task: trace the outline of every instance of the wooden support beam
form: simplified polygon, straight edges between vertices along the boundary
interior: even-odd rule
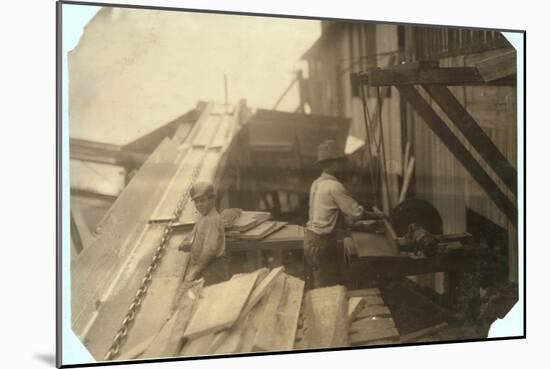
[[[505,51],[504,53],[483,60],[477,63],[476,66],[484,81],[489,82],[510,76],[516,75],[516,51],[513,49]]]
[[[460,131],[478,152],[488,164],[504,182],[511,191],[516,195],[517,191],[517,172],[486,133],[446,86],[438,85],[423,85],[423,87],[450,119],[451,121]]]
[[[517,208],[506,196],[478,162],[448,127],[445,123],[434,111],[431,107],[414,87],[415,86],[396,86],[401,95],[418,113],[430,128],[485,191],[503,213],[515,224],[517,221]]]
[[[371,86],[397,86],[402,85],[425,84],[462,85],[485,85],[486,83],[481,74],[476,67],[447,67],[443,68],[430,68],[408,69],[404,68],[382,69],[375,69],[371,70],[367,73],[358,75],[360,82],[365,83]],[[513,84],[513,80],[507,79],[493,82],[496,84]]]

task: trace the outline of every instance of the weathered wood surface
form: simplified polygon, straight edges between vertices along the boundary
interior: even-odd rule
[[[417,331],[404,335],[400,337],[400,343],[407,343],[414,342],[418,340],[427,336],[435,334],[443,330],[448,327],[448,324],[444,322],[434,326],[430,327]]]
[[[376,329],[380,330],[388,328],[395,328],[395,323],[391,317],[368,317],[366,318],[362,318],[355,321],[351,324],[349,329],[350,333],[357,332],[363,330],[376,330]]]
[[[229,229],[232,231],[245,232],[249,230],[270,219],[272,215],[268,212],[252,211],[243,211],[238,218],[234,220],[233,226]]]
[[[481,76],[485,82],[489,82],[516,74],[517,73],[516,56],[517,58],[516,51],[512,49],[483,60],[475,64]]]
[[[276,221],[265,221],[265,222],[245,232],[239,233],[238,236],[239,239],[248,240],[260,240],[277,231],[284,227],[288,222]]]
[[[285,269],[281,267],[268,272],[267,268],[260,269],[254,272],[257,276],[256,282],[254,288],[249,297],[246,304],[242,310],[236,323],[230,328],[217,333],[214,338],[210,346],[208,351],[213,353],[221,350],[221,352],[233,352],[237,349],[243,329],[249,313],[270,289],[277,276]],[[240,278],[248,274],[236,274],[230,279]]]
[[[118,281],[112,285],[112,289],[107,299],[101,302],[96,318],[86,334],[84,341],[88,350],[98,359],[102,359],[113,339],[142,281],[143,274],[150,263],[155,249],[150,245],[155,245],[162,235],[162,227],[158,225],[149,225],[135,252],[131,256],[125,266],[121,269]],[[171,278],[175,278],[173,283],[162,283],[158,282],[152,283],[139,311],[123,348],[135,346],[150,336],[154,327],[142,329],[138,327],[143,323],[149,323],[150,319],[145,319],[139,316],[151,314],[149,318],[161,320],[165,318],[156,316],[155,297],[149,304],[147,295],[152,291],[153,296],[163,296],[162,303],[168,306],[181,277],[185,271],[189,258],[187,254],[177,251],[177,245],[181,239],[181,235],[174,235],[170,241],[165,252],[165,258],[152,279],[160,278],[164,281]],[[160,307],[161,312],[165,307],[164,305]],[[157,323],[153,324],[157,327]]]
[[[305,294],[304,309],[304,326],[303,347],[308,348],[344,347],[349,345],[348,336],[348,301],[346,288],[342,286],[333,286],[311,290]]]
[[[367,305],[356,315],[356,319],[360,319],[368,317],[380,317],[388,316],[392,315],[388,307],[384,305],[369,305],[371,304]]]
[[[156,203],[162,194],[163,184],[167,182],[177,167],[176,159],[177,153],[174,143],[166,138],[151,155],[127,186],[113,205],[107,218],[102,221],[99,235],[71,263],[71,317],[73,329],[77,335],[83,335],[91,322],[97,303],[113,281],[119,268],[125,263],[136,241],[144,229]]]
[[[361,290],[350,291],[347,295],[351,296],[362,297],[365,301],[365,305],[356,315],[355,319],[350,320],[349,333],[349,338],[350,344],[354,346],[361,345],[380,345],[394,343],[398,341],[399,335],[389,309],[385,306],[378,289],[365,289]]]
[[[380,295],[380,290],[377,288],[367,288],[365,289],[360,289],[348,291],[348,296],[351,297],[359,297],[374,296],[379,297]]]
[[[302,280],[285,274],[282,279],[283,289],[282,294],[274,310],[267,313],[264,311],[264,316],[259,325],[255,339],[253,350],[272,351],[292,350],[294,344],[301,304],[303,299],[304,283]]]
[[[506,195],[493,179],[491,178],[479,162],[457,137],[414,87],[402,85],[397,87],[401,95],[416,111],[433,132],[449,150],[453,155],[462,165],[475,181],[479,184],[494,203],[508,218],[514,224],[517,220],[517,207]]]
[[[118,358],[120,360],[129,360],[139,358],[151,344],[154,339],[155,339],[156,335],[150,337],[136,345],[121,352],[121,353]]]
[[[140,357],[141,358],[160,358],[164,356],[165,349],[169,341],[172,330],[175,325],[176,321],[176,317],[172,316],[168,321],[166,321],[160,330],[155,336],[151,343]]]
[[[477,68],[473,67],[447,67],[443,68],[430,68],[408,69],[380,69],[369,71],[367,79],[370,86],[399,86],[430,83],[432,84],[455,85],[483,85],[485,82]]]
[[[458,100],[452,92],[446,86],[434,85],[423,85],[424,88],[450,119],[451,123],[458,128],[467,140],[502,180],[502,181],[515,195],[517,192],[517,172],[507,158],[501,152],[493,141],[481,127],[475,119]]]
[[[360,311],[365,307],[366,302],[364,298],[360,297],[351,297],[348,302],[348,318],[350,322],[352,322]]]
[[[373,327],[367,327],[351,334],[349,338],[351,345],[355,346],[368,344],[377,341],[398,338],[399,334],[395,327],[380,326],[378,327],[373,325]]]
[[[203,286],[204,280],[201,279],[195,284],[186,289],[180,299],[179,306],[176,312],[170,319],[174,319],[175,323],[171,328],[168,341],[165,345],[163,352],[163,356],[174,356],[178,355],[182,348],[183,344],[183,334],[191,318],[195,311],[196,304]]]
[[[209,348],[214,338],[214,333],[210,333],[203,335],[191,340],[188,340],[184,345],[180,353],[180,356],[197,356],[209,354]]]
[[[247,275],[214,285],[208,287],[203,290],[203,294],[198,302],[197,309],[185,331],[185,337],[189,339],[195,338],[208,333],[213,333],[232,326],[238,318],[251,292],[257,277],[257,274],[252,273]]]

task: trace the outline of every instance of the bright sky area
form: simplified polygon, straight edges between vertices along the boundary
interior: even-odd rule
[[[68,51],[70,137],[119,144],[126,144],[192,109],[200,99],[224,102],[224,73],[227,77],[230,103],[236,103],[243,97],[252,108],[271,108],[293,79],[297,69],[306,67],[300,57],[320,35],[319,21],[306,20],[136,9],[102,8],[83,5],[63,5],[63,46],[64,56]],[[298,105],[298,92],[295,86],[278,108],[292,112]]]

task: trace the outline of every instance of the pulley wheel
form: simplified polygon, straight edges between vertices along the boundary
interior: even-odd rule
[[[415,223],[415,224],[424,228],[431,233],[435,235],[442,234],[443,230],[442,218],[436,208],[432,204],[427,201],[419,199],[407,199],[397,205],[393,210],[391,214],[391,222],[398,237],[403,237],[407,232],[409,225]]]

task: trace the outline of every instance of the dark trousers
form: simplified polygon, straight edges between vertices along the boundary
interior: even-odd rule
[[[211,261],[205,269],[201,273],[205,281],[204,285],[206,286],[222,282],[228,280],[229,276],[228,277],[229,271],[228,273],[229,262],[227,256],[222,256]]]
[[[306,284],[310,289],[331,286],[339,284],[344,284],[344,278],[341,269],[341,264],[337,247],[337,238],[333,235],[319,235],[307,229],[304,236],[304,252],[306,275]]]
[[[200,278],[204,278],[204,286],[215,284],[225,281],[229,279],[229,258],[226,256],[222,256],[211,260],[205,268],[200,271],[198,265],[191,261],[186,272],[185,279],[187,281],[196,280]]]

